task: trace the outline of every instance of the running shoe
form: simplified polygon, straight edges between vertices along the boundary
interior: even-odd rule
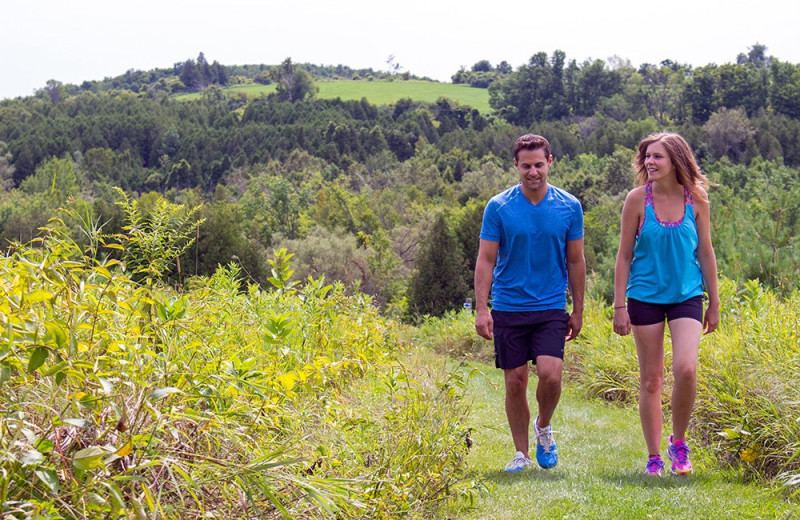
[[[538,428],[538,416],[534,423],[534,427],[537,444],[536,451],[536,458],[539,465],[543,468],[548,469],[556,466],[558,462],[558,456],[557,447],[553,437],[552,425],[542,428]]]
[[[680,475],[687,475],[692,473],[693,469],[689,457],[690,450],[685,440],[681,439],[678,440],[673,443],[673,435],[671,434],[669,438],[668,447],[668,456],[672,463],[671,470],[673,474]]]
[[[517,451],[514,459],[509,462],[506,467],[504,471],[508,473],[513,473],[522,471],[532,466],[532,461],[521,452]]]
[[[649,457],[646,465],[645,474],[653,476],[661,476],[664,469],[664,463],[660,455],[654,455]]]

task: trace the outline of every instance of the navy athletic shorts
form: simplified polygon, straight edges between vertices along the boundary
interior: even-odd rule
[[[657,304],[644,302],[630,298],[628,298],[627,308],[630,319],[632,325],[649,325],[659,323],[663,323],[665,319],[669,322],[675,319],[684,318],[689,318],[694,319],[702,323],[703,315],[703,296],[696,296],[680,303],[668,304]]]
[[[535,365],[537,356],[544,355],[551,356],[563,359],[567,326],[569,315],[564,309],[537,311],[511,312],[492,310],[494,343],[496,368],[510,369],[525,365],[531,360]]]

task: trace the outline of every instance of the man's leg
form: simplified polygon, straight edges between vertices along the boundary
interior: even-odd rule
[[[528,458],[530,414],[527,396],[528,376],[528,368],[527,364],[511,369],[505,369],[504,374],[506,391],[505,402],[506,412],[512,436],[516,451],[522,452]]]
[[[536,361],[538,378],[536,393],[539,411],[537,424],[539,428],[545,428],[549,425],[560,398],[562,377],[563,360],[559,358],[551,356],[542,355],[537,357]]]

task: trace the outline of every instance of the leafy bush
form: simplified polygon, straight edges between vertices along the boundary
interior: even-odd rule
[[[134,284],[118,261],[83,256],[77,245],[53,229],[33,247],[22,247],[0,260],[0,388],[0,516],[11,518],[161,517],[302,518],[326,517],[357,518],[368,512],[387,517],[421,515],[459,489],[464,476],[463,416],[457,373],[440,383],[420,384],[406,374],[394,358],[401,348],[393,324],[382,319],[364,295],[347,296],[342,285],[310,280],[302,289],[291,283],[290,255],[281,250],[272,262],[274,291],[266,292],[253,285],[244,287],[237,266],[221,267],[212,277],[192,279],[183,295],[158,284]],[[388,388],[383,400],[366,401],[357,389],[374,374]],[[98,249],[121,248],[97,236]]]

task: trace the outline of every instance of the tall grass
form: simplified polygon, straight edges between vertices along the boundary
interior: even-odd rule
[[[377,518],[425,516],[453,494],[470,494],[470,486],[464,483],[462,376],[457,372],[416,379],[396,359],[402,348],[393,324],[381,318],[367,296],[346,294],[342,286],[312,279],[301,288],[290,283],[290,255],[280,251],[273,261],[273,291],[245,284],[236,265],[223,266],[211,277],[191,280],[182,294],[148,279],[148,283],[133,283],[119,261],[84,255],[76,244],[53,228],[33,247],[23,246],[0,260],[0,513],[3,518]],[[98,250],[124,246],[99,240]],[[373,397],[375,385],[386,390]]]
[[[724,277],[720,283],[722,318],[719,330],[702,338],[699,356],[697,403],[691,426],[695,440],[711,446],[723,463],[735,465],[753,476],[783,482],[796,493],[800,488],[800,388],[797,383],[800,379],[800,296],[797,292],[787,299],[781,299],[754,281],[740,285]],[[572,349],[573,361],[567,363],[571,378],[580,384],[591,396],[634,404],[638,393],[638,366],[632,337],[619,337],[612,333],[611,310],[598,299],[591,299],[582,336]],[[662,400],[667,413],[672,388],[670,347],[668,337],[665,363],[667,368]]]
[[[690,441],[703,443],[714,451],[722,465],[731,465],[760,480],[783,483],[794,496],[800,493],[800,342],[800,292],[783,300],[753,281],[740,285],[724,277],[720,283],[722,319],[719,330],[702,338],[699,357],[697,404],[692,420]],[[569,384],[580,387],[589,397],[635,407],[638,395],[638,365],[632,336],[620,337],[612,332],[612,309],[599,298],[589,294],[581,336],[566,347],[565,376]],[[493,357],[491,343],[478,339],[474,332],[474,316],[467,312],[459,312],[440,320],[429,320],[421,328],[439,351],[462,357],[480,357],[485,360]],[[672,391],[671,350],[667,336],[665,384],[662,399],[665,412],[669,414],[669,398]]]

